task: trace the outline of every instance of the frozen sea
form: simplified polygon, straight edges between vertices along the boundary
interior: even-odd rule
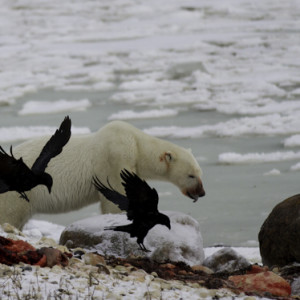
[[[169,183],[151,182],[160,194],[159,210],[176,210],[188,213],[198,220],[201,226],[205,247],[219,244],[237,246],[257,246],[257,235],[264,220],[276,204],[288,197],[299,193],[300,161],[300,4],[298,0],[290,1],[266,0],[148,1],[143,0],[61,1],[0,0],[0,144],[6,148],[33,137],[52,133],[67,113],[71,117],[73,134],[77,134],[96,131],[110,120],[117,119],[125,120],[148,133],[191,149],[203,169],[203,180],[207,195],[196,203],[183,196],[177,188]],[[78,211],[59,215],[38,215],[34,217],[65,225],[80,219],[95,215],[98,205],[93,205]]]

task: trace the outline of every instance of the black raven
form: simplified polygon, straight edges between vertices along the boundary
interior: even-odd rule
[[[137,242],[141,250],[148,251],[143,244],[144,239],[151,228],[158,224],[164,225],[171,229],[170,221],[169,217],[159,212],[157,207],[158,205],[158,195],[156,190],[152,188],[143,180],[134,173],[129,172],[129,171],[125,169],[121,171],[120,175],[123,181],[122,184],[125,189],[126,197],[115,190],[114,190],[108,182],[109,188],[102,184],[100,180],[96,176],[93,178],[93,183],[97,189],[99,191],[109,200],[118,206],[121,210],[125,210],[127,213],[127,219],[134,221],[130,224],[122,226],[114,226],[104,228],[107,230],[121,231],[129,233],[131,237],[137,237]]]
[[[54,157],[61,153],[63,146],[69,141],[71,134],[71,122],[70,117],[66,116],[59,128],[44,146],[40,154],[30,169],[24,162],[22,158],[18,159],[15,158],[12,152],[12,145],[10,148],[10,155],[6,153],[0,145],[0,193],[4,193],[8,191],[17,191],[21,196],[23,198],[29,202],[29,200],[25,192],[30,190],[40,184],[46,185],[50,194],[53,182],[52,177],[48,173],[44,172],[50,160]]]

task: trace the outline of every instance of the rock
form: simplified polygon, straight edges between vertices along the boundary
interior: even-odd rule
[[[8,233],[19,234],[20,232],[19,230],[10,224],[9,223],[5,223],[1,225],[4,232]]]
[[[130,238],[129,234],[122,232],[104,230],[105,227],[129,223],[125,214],[112,214],[100,215],[75,222],[66,228],[62,233],[60,239],[60,244],[67,244],[73,248],[79,247],[96,249],[100,253],[104,255],[111,255],[119,257],[140,256],[148,256],[157,261],[162,262],[169,260],[172,261],[182,261],[190,265],[201,264],[204,259],[203,241],[198,222],[188,215],[178,212],[164,212],[170,217],[171,223],[171,230],[161,225],[157,225],[150,230],[144,241],[145,246],[152,252],[146,253],[141,251],[136,242],[136,238]]]
[[[230,276],[228,279],[234,283],[237,288],[241,291],[245,292],[258,293],[265,293],[267,292],[275,296],[279,296],[284,297],[291,295],[291,287],[288,282],[278,275],[270,271],[258,273],[252,274],[240,275]]]
[[[261,227],[258,237],[261,256],[263,264],[270,267],[275,266],[284,266],[294,262],[300,262],[300,193],[287,199],[276,205]]]
[[[264,267],[257,265],[252,265],[250,269],[246,271],[248,272],[245,273],[250,274],[252,274],[264,272],[269,271],[268,267]],[[275,273],[277,273],[273,271],[275,270],[271,270]]]
[[[83,259],[86,264],[95,266],[99,264],[104,265],[106,264],[105,260],[101,255],[93,253],[87,253],[83,255]]]
[[[239,255],[236,251],[229,247],[226,247],[221,249],[205,259],[203,263],[203,265],[211,269],[215,272],[233,272],[241,269],[245,269],[249,267],[251,265],[243,256]]]
[[[194,265],[193,267],[192,265],[192,270],[196,272],[202,272],[208,274],[212,274],[215,272],[209,268],[202,265]]]
[[[151,275],[156,278],[158,277],[158,274],[155,272],[151,272]]]
[[[300,277],[299,277],[295,279],[292,283],[291,287],[292,291],[292,295],[300,295]]]
[[[145,282],[145,277],[146,279],[147,273],[145,271],[141,270],[139,270],[131,272],[129,276],[130,280],[142,282]]]
[[[23,272],[28,271],[32,271],[32,267],[29,265],[23,265],[25,266],[21,266],[22,273]]]
[[[127,270],[127,268],[126,267],[121,265],[118,265],[114,267],[114,270],[121,272],[126,272]]]
[[[73,257],[75,257],[81,259],[82,257],[86,252],[84,249],[80,248],[75,248],[77,249],[73,249]]]
[[[0,262],[0,278],[2,278],[6,276],[11,276],[13,274],[14,270],[11,269],[8,265],[4,264],[1,264]]]
[[[175,265],[170,263],[165,263],[167,264],[161,264],[160,267],[163,268],[170,269],[174,269],[177,267]]]
[[[46,237],[42,237],[39,241],[38,244],[41,245],[45,246],[52,247],[56,248],[57,246],[57,244],[54,239]]]
[[[199,288],[198,291],[200,299],[203,299],[208,298],[209,294],[209,291],[207,289],[203,288]]]

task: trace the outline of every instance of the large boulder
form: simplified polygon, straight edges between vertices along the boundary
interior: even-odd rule
[[[263,264],[270,267],[275,266],[283,266],[293,262],[300,262],[300,193],[287,199],[276,205],[261,227],[258,237],[261,255]]]
[[[161,225],[157,225],[150,230],[144,241],[144,246],[152,252],[147,253],[140,250],[135,238],[131,238],[128,233],[109,230],[104,230],[104,227],[119,225],[123,225],[129,223],[125,214],[110,214],[100,215],[78,221],[65,228],[60,237],[60,244],[66,245],[70,248],[74,248],[79,247],[96,249],[101,254],[122,257],[127,257],[131,255],[147,256],[159,262],[170,260],[173,261],[182,261],[190,265],[202,264],[204,258],[203,241],[198,222],[190,216],[179,212],[164,212],[171,219],[171,231],[166,227]]]
[[[204,260],[203,265],[211,269],[216,273],[221,272],[229,272],[231,273],[235,271],[248,268],[251,264],[247,260],[247,259],[240,255],[233,249],[230,247],[226,247],[219,250]]]

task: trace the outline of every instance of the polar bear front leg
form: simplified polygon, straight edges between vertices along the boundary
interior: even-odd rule
[[[12,225],[21,230],[27,221],[31,218],[32,214],[32,201],[28,202],[20,198],[17,192],[11,191],[13,192],[8,192],[0,195],[0,224],[7,223]],[[30,191],[29,194],[29,199],[30,197]]]

